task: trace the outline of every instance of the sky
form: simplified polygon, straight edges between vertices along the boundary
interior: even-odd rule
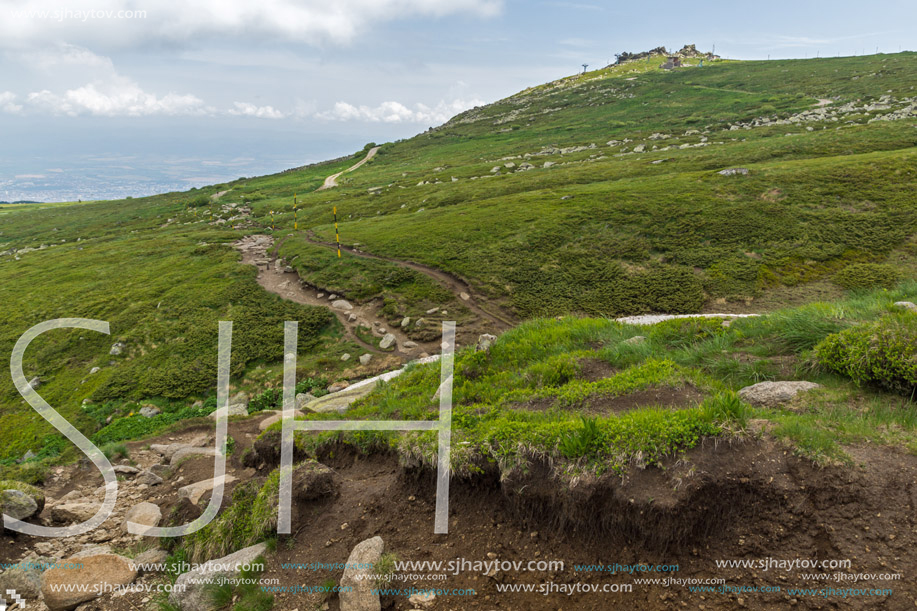
[[[582,70],[582,63],[597,69],[613,61],[616,52],[645,50],[662,45],[674,50],[689,42],[728,58],[751,59],[827,56],[917,50],[917,4],[911,0],[752,3],[739,1],[629,3],[582,0],[85,0],[0,0],[0,200],[31,199],[45,201],[135,196],[260,175],[352,153],[366,144],[410,137],[467,109]]]

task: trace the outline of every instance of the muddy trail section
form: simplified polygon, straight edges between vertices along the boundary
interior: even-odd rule
[[[383,261],[424,274],[452,293],[462,304],[484,320],[489,322],[500,332],[505,331],[513,327],[518,323],[511,314],[501,311],[497,311],[493,303],[488,303],[486,309],[483,303],[487,300],[482,296],[475,293],[470,284],[464,280],[447,272],[425,265],[410,261],[402,260],[366,252],[352,247],[341,245],[340,249],[358,257]],[[310,230],[305,233],[305,240],[314,245],[336,250],[338,246],[334,243],[322,241]]]
[[[256,266],[258,271],[257,280],[262,288],[287,300],[306,305],[328,308],[337,318],[345,330],[346,339],[375,354],[394,354],[405,359],[421,358],[439,352],[438,341],[422,342],[412,341],[399,327],[388,325],[381,313],[382,299],[375,299],[364,304],[352,304],[342,297],[311,285],[302,280],[293,268],[286,266],[275,254],[273,237],[266,235],[250,235],[236,242],[233,246],[242,254],[242,263]],[[380,344],[388,333],[394,337],[394,342],[389,349],[380,348]],[[374,342],[367,341],[366,337],[372,337]]]
[[[728,440],[706,439],[697,447],[659,467],[633,468],[623,477],[612,474],[562,483],[549,465],[535,461],[528,469],[502,472],[493,464],[471,478],[452,478],[448,535],[434,535],[435,472],[407,464],[388,453],[363,454],[349,446],[339,445],[322,450],[317,458],[334,471],[334,491],[309,501],[293,500],[293,535],[280,536],[275,550],[267,554],[264,578],[282,586],[338,584],[351,551],[360,542],[378,535],[399,561],[423,563],[398,570],[390,588],[436,588],[453,592],[437,595],[434,605],[417,607],[404,594],[382,596],[382,607],[390,611],[492,609],[545,611],[627,609],[656,610],[799,609],[913,609],[917,603],[917,517],[917,457],[889,448],[866,446],[848,448],[855,465],[817,467],[766,435]],[[137,502],[152,502],[173,519],[193,520],[209,500],[209,491],[193,504],[182,498],[181,488],[213,477],[213,455],[190,456],[161,471],[164,482],[147,488],[125,477],[113,519],[95,533],[66,539],[45,539],[3,534],[0,562],[12,562],[33,555],[62,559],[101,544],[122,550],[139,545],[140,538],[123,534],[119,525],[126,511]],[[234,487],[247,480],[263,480],[275,467],[280,454],[256,439],[269,413],[259,413],[228,423],[236,449],[228,460],[227,506]],[[49,501],[40,521],[57,524],[54,507],[73,496],[100,503],[102,479],[92,465],[77,464],[57,468],[44,486]],[[129,445],[130,462],[144,471],[168,462],[161,447],[186,444],[213,450],[213,425],[202,424]],[[275,592],[275,609],[340,609],[339,600],[312,592]],[[150,609],[146,591],[118,596],[106,595],[81,607],[83,611]],[[787,561],[823,563],[851,562],[841,569],[789,567]],[[164,578],[154,573],[141,576],[140,583],[155,584]],[[310,563],[322,563],[329,568],[309,568]]]

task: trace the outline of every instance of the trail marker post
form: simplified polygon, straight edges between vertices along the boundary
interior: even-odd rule
[[[336,206],[333,207],[334,222],[336,238],[337,252],[337,257],[341,259],[341,252],[339,232],[337,219]]]

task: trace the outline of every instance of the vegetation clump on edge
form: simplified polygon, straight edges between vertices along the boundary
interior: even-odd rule
[[[831,370],[849,377],[859,384],[871,384],[913,398],[917,389],[917,314],[906,312],[899,314],[889,314],[874,322],[863,324],[829,336],[816,347],[816,354],[820,363]]]

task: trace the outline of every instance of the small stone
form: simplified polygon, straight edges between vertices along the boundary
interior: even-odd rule
[[[379,344],[380,349],[386,350],[394,346],[396,341],[396,337],[390,333],[386,333],[382,339]]]
[[[623,341],[622,343],[628,345],[634,345],[642,343],[647,340],[645,336],[637,335]]]
[[[341,361],[346,361],[350,359],[351,357],[352,356],[348,353],[344,353],[340,358]]]
[[[404,317],[401,322],[400,325],[403,329],[404,328],[408,327],[411,321],[411,317]]]
[[[150,528],[158,526],[162,518],[162,514],[160,508],[155,504],[148,502],[143,502],[134,506],[126,513],[122,527],[124,532],[128,532],[128,521],[142,526]]]
[[[367,353],[367,354],[360,355],[359,360],[362,365],[368,365],[372,359],[372,354]]]
[[[134,479],[135,483],[151,486],[162,484],[163,480],[159,475],[149,470],[143,471]],[[156,466],[163,466],[161,465],[153,465]]]
[[[327,387],[328,393],[335,393],[341,391],[345,389],[349,386],[349,383],[343,381],[339,381],[334,383]]]

